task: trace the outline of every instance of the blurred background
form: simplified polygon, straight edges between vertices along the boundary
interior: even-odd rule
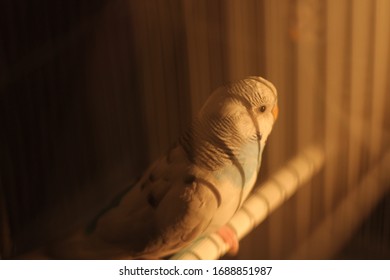
[[[11,258],[65,236],[90,219],[120,191],[130,185],[153,160],[170,147],[187,126],[213,89],[229,81],[252,75],[260,75],[273,82],[278,90],[280,115],[267,144],[260,176],[264,180],[307,146],[319,143],[327,156],[323,170],[241,242],[240,259],[390,259],[390,144],[390,32],[390,0],[214,0],[77,0],[49,1],[5,0],[0,3],[0,258]]]

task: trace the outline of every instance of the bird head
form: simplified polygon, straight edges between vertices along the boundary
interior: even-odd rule
[[[276,88],[268,81],[260,77],[253,76],[229,84],[221,87],[214,91],[201,110],[199,116],[203,123],[216,125],[220,128],[216,131],[223,131],[225,127],[229,132],[236,131],[242,140],[255,139],[260,139],[265,142],[272,129],[272,127],[278,116],[277,93]]]

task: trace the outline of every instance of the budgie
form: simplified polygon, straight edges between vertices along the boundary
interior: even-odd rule
[[[52,258],[85,259],[153,259],[162,258],[178,251],[203,235],[213,232],[221,232],[221,236],[228,242],[230,232],[226,230],[226,224],[239,208],[254,186],[261,164],[262,153],[278,113],[277,92],[274,86],[268,81],[260,77],[249,77],[217,88],[209,97],[189,128],[166,154],[151,164],[134,186],[119,197],[118,201],[100,213],[89,226],[61,243],[52,246],[48,251]]]

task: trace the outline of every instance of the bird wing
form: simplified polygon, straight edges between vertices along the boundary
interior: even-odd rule
[[[207,230],[212,221],[214,215],[221,203],[221,196],[213,181],[213,177],[189,162],[184,151],[180,145],[176,145],[166,155],[155,162],[144,174],[137,184],[123,197],[118,205],[108,210],[100,216],[91,235],[105,243],[115,247],[119,247],[123,250],[123,254],[130,254],[136,257],[158,257],[172,253],[185,246]]]

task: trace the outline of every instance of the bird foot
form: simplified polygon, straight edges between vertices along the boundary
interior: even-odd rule
[[[229,248],[227,252],[229,256],[236,256],[239,250],[239,242],[235,231],[230,227],[226,225],[225,225],[218,230],[217,233],[223,240],[228,247]]]

